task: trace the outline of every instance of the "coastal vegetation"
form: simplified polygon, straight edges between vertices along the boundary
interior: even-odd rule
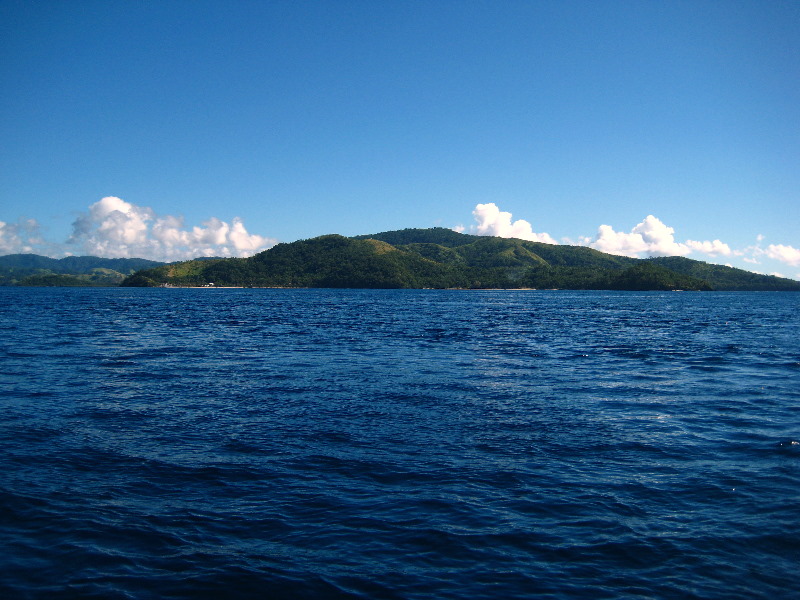
[[[547,244],[516,239],[469,235],[442,228],[392,231],[350,238],[334,234],[278,245],[253,257],[190,261],[144,269],[126,278],[121,285],[146,287],[167,286],[304,287],[327,288],[447,288],[480,289],[535,288],[542,289],[675,290],[800,291],[800,282],[679,257],[640,259],[606,254],[587,247]]]

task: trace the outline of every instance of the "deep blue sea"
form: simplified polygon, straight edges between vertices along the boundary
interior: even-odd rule
[[[210,598],[498,599],[519,598],[800,598],[800,293],[660,293],[536,291],[433,291],[0,288],[0,595],[4,598]]]

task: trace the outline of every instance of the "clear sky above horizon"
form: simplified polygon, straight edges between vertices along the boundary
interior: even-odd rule
[[[460,227],[467,232],[588,245],[607,251],[639,256],[674,254],[800,279],[800,3],[791,1],[558,1],[554,2],[350,1],[39,1],[0,0],[0,253],[133,255],[173,261],[199,254],[247,255],[272,244],[330,233],[353,235],[410,227]]]

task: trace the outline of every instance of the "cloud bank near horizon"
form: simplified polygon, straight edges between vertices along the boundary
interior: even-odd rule
[[[685,256],[695,251],[715,257],[720,256],[728,256],[735,254],[728,245],[717,239],[710,241],[687,240],[683,243],[675,241],[675,229],[668,226],[659,219],[652,215],[648,215],[643,221],[638,224],[628,233],[615,231],[610,225],[600,225],[597,234],[594,239],[582,238],[582,244],[610,254],[638,257],[644,255],[651,256]]]
[[[111,196],[103,198],[90,206],[88,212],[80,215],[73,224],[73,232],[67,243],[77,246],[84,254],[104,256],[112,258],[139,257],[167,261],[183,260],[203,256],[243,257],[252,255],[276,244],[276,240],[248,232],[240,218],[235,217],[230,224],[213,216],[199,227],[185,228],[183,218],[171,215],[159,216],[150,208],[134,205],[116,197]]]
[[[23,220],[16,224],[0,222],[0,253],[44,253],[50,256],[61,256],[75,254],[90,255],[111,258],[144,258],[167,262],[210,256],[231,257],[247,257],[276,245],[277,240],[248,232],[240,218],[236,217],[229,223],[214,217],[190,229],[185,227],[183,218],[171,215],[159,216],[150,208],[136,205],[110,195],[94,203],[73,222],[71,235],[64,245],[49,243],[42,238],[39,225],[34,219]]]
[[[564,243],[591,247],[605,253],[638,258],[664,256],[686,256],[693,253],[699,253],[715,259],[722,257],[739,257],[750,264],[760,264],[760,259],[764,257],[795,267],[800,266],[800,250],[789,245],[771,244],[763,249],[760,244],[764,236],[758,235],[756,244],[737,250],[718,239],[701,241],[688,239],[683,242],[675,241],[675,230],[653,215],[649,215],[628,232],[614,230],[612,226],[604,224],[600,225],[594,237],[581,237],[575,242],[567,238],[561,238]],[[495,203],[477,204],[472,213],[477,224],[469,228],[459,225],[452,229],[477,235],[519,239],[554,244],[559,243],[547,233],[535,233],[530,223],[522,219],[513,222],[512,213],[501,211]],[[795,277],[800,280],[800,272]],[[779,273],[771,273],[780,276],[785,276]]]

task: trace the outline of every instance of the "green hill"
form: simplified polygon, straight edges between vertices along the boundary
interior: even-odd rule
[[[122,285],[179,285],[198,286],[212,283],[217,286],[356,288],[408,288],[431,287],[461,287],[466,284],[459,269],[425,258],[418,254],[402,250],[379,240],[347,238],[339,235],[327,235],[312,239],[277,245],[266,251],[246,259],[225,259],[217,261],[193,261],[142,271],[125,280]]]
[[[800,282],[710,264],[683,258],[637,259],[606,254],[586,247],[553,245],[514,239],[466,235],[442,228],[401,230],[349,238],[338,235],[330,235],[278,245],[250,258],[188,261],[139,271],[122,282],[127,286],[205,286],[364,288],[545,288],[633,290],[771,290],[800,291]]]
[[[659,257],[650,259],[653,263],[666,268],[672,271],[707,281],[713,289],[731,291],[797,291],[800,287],[800,282],[771,275],[762,275],[731,267],[707,263],[682,257]]]
[[[354,239],[375,239],[386,242],[395,246],[400,246],[410,244],[433,244],[451,248],[473,243],[475,236],[459,233],[451,229],[437,227],[425,229],[415,228],[384,232],[378,234],[354,236]]]
[[[118,258],[114,259],[86,256],[57,259],[31,254],[13,254],[0,257],[0,285],[41,286],[117,286],[129,275],[139,270],[159,266],[165,263],[137,258]]]

